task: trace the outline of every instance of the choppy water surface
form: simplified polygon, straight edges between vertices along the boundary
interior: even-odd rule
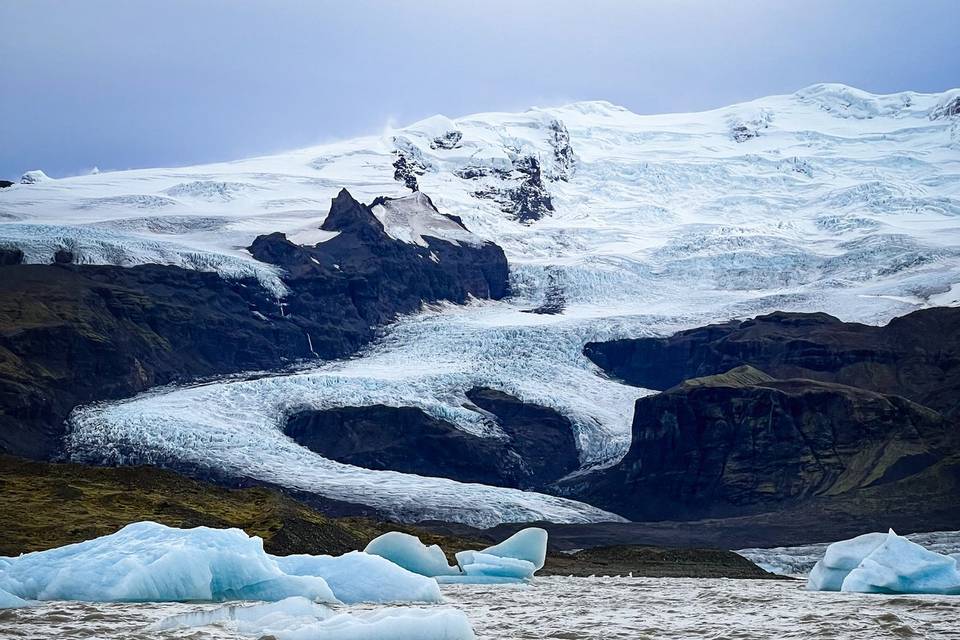
[[[770,638],[785,639],[960,638],[960,596],[895,596],[806,592],[801,581],[773,581],[622,578],[569,578],[549,577],[537,579],[533,585],[502,586],[452,585],[443,587],[448,603],[467,612],[479,639],[489,640],[510,638],[597,639],[735,639]],[[0,612],[0,638],[84,638],[138,640],[171,638],[220,639],[241,637],[226,626],[217,626],[162,632],[148,631],[148,625],[167,616],[219,606],[206,604],[93,604],[53,602],[30,608]],[[349,607],[353,611],[376,607]]]

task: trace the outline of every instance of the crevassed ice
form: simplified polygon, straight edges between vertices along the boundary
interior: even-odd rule
[[[427,167],[417,182],[441,212],[459,215],[474,235],[501,244],[510,260],[514,299],[442,308],[401,320],[359,357],[275,377],[154,392],[131,401],[89,407],[77,413],[69,440],[71,453],[78,460],[179,462],[211,467],[374,506],[403,519],[438,517],[482,524],[543,518],[575,521],[609,517],[581,505],[542,496],[357,469],[324,460],[291,443],[278,432],[284,413],[296,409],[379,403],[416,406],[478,434],[494,434],[498,427],[464,406],[464,392],[476,384],[494,387],[562,412],[573,421],[584,469],[613,463],[627,450],[633,402],[645,392],[604,379],[581,353],[585,341],[654,334],[780,309],[829,312],[849,321],[877,323],[933,303],[957,303],[948,293],[960,282],[960,156],[953,116],[935,116],[950,94],[903,93],[880,97],[840,85],[817,85],[791,95],[771,97],[704,113],[640,116],[604,102],[424,122],[386,134],[269,157],[191,168],[110,173],[12,187],[0,195],[0,211],[20,223],[67,226],[112,221],[115,229],[139,227],[138,237],[164,243],[163,226],[116,222],[132,214],[112,204],[75,207],[96,198],[152,196],[174,199],[151,214],[201,217],[233,216],[229,227],[176,235],[176,242],[233,257],[259,233],[279,231],[305,238],[326,216],[326,202],[343,186],[363,200],[408,193],[392,176],[398,144]],[[530,225],[519,224],[494,201],[474,196],[479,190],[510,188],[512,162],[529,156],[538,157],[556,212]],[[550,124],[556,119],[565,125],[578,160],[569,181],[558,179]],[[186,197],[172,187],[196,182],[253,185],[230,193],[232,199]],[[553,317],[522,313],[541,304],[548,290],[563,296],[564,313]],[[454,149],[430,148],[440,128],[463,133]],[[731,126],[746,122],[757,135],[738,143]],[[468,166],[496,170],[474,180],[455,173]],[[399,226],[391,232],[414,243],[422,234]]]

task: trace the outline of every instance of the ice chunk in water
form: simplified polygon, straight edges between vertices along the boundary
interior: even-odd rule
[[[541,569],[545,562],[548,538],[548,532],[542,528],[530,527],[522,530],[500,543],[483,550],[482,553],[503,558],[514,558],[532,563],[537,571]]]
[[[29,603],[28,602],[17,596],[2,589],[0,589],[0,609],[15,608],[25,606]]]
[[[459,566],[468,577],[474,578],[482,576],[488,577],[511,578],[517,580],[525,580],[533,577],[534,573],[544,566],[548,535],[544,529],[536,528],[527,528],[518,532],[503,542],[480,551],[460,551],[456,555]],[[466,579],[459,581],[475,581]]]
[[[385,558],[409,571],[425,576],[459,575],[461,571],[456,567],[450,567],[442,549],[437,545],[426,546],[415,536],[400,532],[388,532],[372,540],[365,548],[365,552]]]
[[[178,615],[163,620],[153,626],[153,630],[166,630],[220,624],[231,627],[241,634],[253,637],[272,637],[278,640],[471,640],[475,637],[467,616],[454,608],[425,609],[410,607],[399,607],[355,615],[344,613],[337,614],[325,606],[315,604],[303,598],[291,598],[275,603],[245,607],[233,606],[205,612]]]
[[[151,522],[139,522],[127,526],[113,534],[84,542],[13,558],[0,569],[0,588],[25,599],[48,600],[121,601],[167,601],[244,599],[277,600],[296,595],[336,603],[333,593],[321,577],[288,575],[264,552],[261,538],[248,536],[240,529],[213,529],[209,528],[177,529]]]
[[[873,593],[960,594],[960,572],[955,558],[933,552],[890,531],[886,540],[861,561],[843,581],[842,591]]]
[[[955,558],[930,551],[922,546],[897,535],[891,529],[888,534],[876,533],[863,535],[853,539],[834,543],[828,547],[823,557],[814,567],[809,577],[807,588],[813,590],[876,593],[907,593],[960,594],[960,572]]]
[[[363,552],[352,552],[338,557],[299,555],[273,558],[281,569],[289,575],[322,576],[338,599],[344,603],[373,602],[379,603],[398,602],[440,602],[442,598],[436,581],[413,572],[384,557]],[[418,543],[419,539],[408,535]]]
[[[886,539],[886,534],[880,533],[868,533],[851,539],[837,542],[828,546],[822,559],[816,563],[810,573],[808,580],[808,589],[822,591],[840,591],[844,578],[868,555]]]

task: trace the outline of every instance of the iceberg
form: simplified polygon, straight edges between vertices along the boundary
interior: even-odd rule
[[[0,588],[0,609],[16,608],[19,607],[27,606],[28,602],[21,598]]]
[[[365,552],[354,551],[337,557],[327,556],[296,555],[273,558],[284,573],[297,576],[322,576],[337,599],[346,604],[365,602],[379,603],[402,602],[415,602],[434,603],[442,600],[437,582],[383,557]],[[410,535],[418,543],[418,539]]]
[[[458,564],[465,575],[464,577],[444,580],[446,582],[477,582],[488,583],[500,581],[521,581],[531,579],[535,572],[543,567],[545,562],[548,534],[543,528],[526,528],[500,543],[479,551],[461,551],[456,554]]]
[[[282,640],[473,640],[475,636],[468,619],[462,612],[450,608],[428,609],[409,607],[396,607],[370,613],[356,614],[336,613],[328,607],[314,603],[304,598],[294,597],[274,603],[250,606],[230,606],[210,611],[177,615],[164,619],[153,625],[152,630],[159,631],[199,627],[215,624],[230,627],[241,635],[253,637],[271,637]]]
[[[139,522],[127,526],[114,534],[50,550],[25,554],[11,560],[0,569],[0,588],[23,599],[40,600],[122,601],[126,602],[254,599],[272,601],[294,596],[302,596],[316,601],[338,602],[322,576],[288,575],[264,552],[262,539],[248,536],[240,529],[213,529],[205,527],[178,529],[151,522]]]
[[[410,571],[435,578],[438,583],[462,583],[493,584],[519,582],[532,578],[535,572],[543,567],[545,561],[548,533],[542,528],[526,528],[500,543],[480,551],[466,550],[455,553],[458,567],[449,567],[443,550],[437,545],[426,546],[415,536],[398,532],[390,532],[375,539],[367,545],[365,552],[381,556]]]
[[[450,566],[442,549],[437,545],[426,546],[416,536],[400,532],[388,532],[372,540],[366,547],[364,551],[369,554],[380,556],[409,571],[425,576],[432,577],[450,575],[457,575],[461,573],[457,567]]]
[[[898,535],[891,529],[887,534],[878,533],[868,534],[830,545],[821,560],[817,562],[809,577],[807,589],[814,590],[872,593],[903,593],[951,595],[960,593],[960,571],[955,557],[941,554],[931,551],[918,544]]]
[[[859,565],[861,561],[876,549],[886,539],[887,535],[882,533],[868,533],[851,539],[834,543],[828,546],[822,559],[816,563],[810,573],[808,580],[808,589],[820,591],[841,591],[842,584],[847,575]]]

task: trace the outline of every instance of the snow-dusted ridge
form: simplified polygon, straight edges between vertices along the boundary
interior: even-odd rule
[[[207,465],[374,506],[403,519],[445,518],[485,525],[512,519],[586,520],[610,517],[575,503],[533,494],[353,468],[326,461],[288,441],[277,428],[283,414],[301,408],[372,404],[415,405],[478,434],[497,429],[465,405],[464,391],[476,385],[493,387],[561,411],[573,420],[584,466],[610,464],[628,445],[632,404],[640,391],[604,379],[580,352],[585,341],[659,333],[778,309],[827,311],[847,320],[879,323],[927,304],[955,304],[960,275],[960,89],[933,95],[909,92],[883,96],[829,83],[703,113],[642,116],[603,101],[512,113],[486,113],[455,119],[436,117],[384,134],[262,158],[195,167],[117,172],[13,186],[0,192],[0,245],[25,243],[30,261],[48,262],[58,244],[70,244],[80,262],[166,262],[233,275],[253,275],[280,293],[276,271],[253,260],[244,249],[257,234],[280,231],[303,243],[319,243],[329,201],[342,186],[364,202],[411,194],[394,175],[400,155],[408,159],[418,186],[440,213],[458,216],[473,235],[500,244],[509,256],[514,297],[508,301],[442,307],[400,320],[359,357],[281,376],[162,391],[77,412],[68,443],[76,459],[180,461]],[[416,244],[460,228],[450,218],[380,211],[390,235]],[[531,157],[554,210],[524,225],[511,210],[511,199],[532,176]],[[522,313],[543,303],[549,289],[561,293],[565,307],[560,315]]]

